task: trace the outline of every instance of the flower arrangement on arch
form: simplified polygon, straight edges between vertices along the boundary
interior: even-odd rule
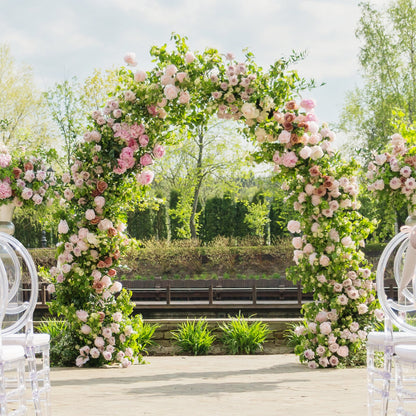
[[[26,154],[23,148],[13,153],[10,153],[5,144],[0,144],[0,205],[13,203],[16,207],[33,208],[44,206],[52,200],[53,196],[53,186],[57,184],[53,172],[49,167],[44,160],[33,155]]]
[[[384,152],[378,154],[374,153],[373,158],[368,165],[368,170],[366,176],[369,181],[368,190],[375,192],[380,199],[387,198],[389,205],[397,209],[407,205],[410,212],[414,212],[416,208],[416,146],[411,146],[399,133],[395,133],[391,137],[386,147]]]

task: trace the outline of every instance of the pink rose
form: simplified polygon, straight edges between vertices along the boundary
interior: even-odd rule
[[[146,78],[146,72],[142,70],[138,70],[135,74],[134,76],[134,80],[137,82],[143,82]]]
[[[289,231],[289,232],[294,233],[298,233],[301,231],[300,222],[295,220],[290,220],[288,223],[287,227]]]
[[[79,319],[84,322],[86,322],[88,318],[88,316],[89,316],[87,312],[83,310],[78,310],[77,309],[76,314],[78,318]]]
[[[181,91],[179,97],[179,103],[181,104],[185,104],[189,102],[190,100],[190,95],[188,91]]]
[[[146,185],[150,184],[153,180],[154,178],[154,174],[152,171],[148,170],[145,170],[140,173],[136,175],[136,180],[142,185]]]
[[[68,225],[66,221],[67,220],[61,220],[58,225],[58,233],[60,234],[64,234],[68,233],[69,229]]]
[[[89,221],[93,220],[96,217],[95,212],[93,209],[88,209],[85,213],[85,218]]]
[[[279,134],[278,139],[278,141],[282,144],[286,144],[290,142],[291,134],[289,131],[285,130],[284,130]]]
[[[162,145],[156,144],[153,150],[153,153],[154,157],[158,159],[163,157],[165,154],[165,149]]]
[[[100,351],[96,348],[95,347],[91,349],[90,352],[91,357],[95,359],[99,357],[100,355]]]
[[[310,112],[315,108],[316,104],[314,100],[312,99],[302,99],[300,103],[300,107],[304,108],[306,111]]]
[[[85,325],[82,325],[80,329],[82,334],[88,335],[91,331],[91,327],[89,325],[83,324]]]
[[[176,78],[180,84],[181,83],[182,83],[186,77],[187,75],[187,73],[185,72],[179,72],[176,74]]]
[[[319,262],[322,267],[326,267],[330,264],[330,260],[328,256],[324,255],[321,255],[320,260],[319,258]]]
[[[153,160],[150,154],[147,153],[142,156],[141,156],[140,160],[140,164],[143,166],[147,166],[152,164],[153,162]]]
[[[104,346],[105,344],[105,342],[103,338],[101,337],[96,337],[94,341],[95,346],[98,348],[100,348]]]
[[[331,356],[329,359],[329,361],[330,365],[334,367],[338,365],[339,361],[337,357],[335,356]]]
[[[304,146],[299,153],[299,155],[302,159],[306,159],[310,157],[312,151],[310,147],[308,146]]]
[[[348,347],[344,345],[345,346],[340,346],[337,352],[337,353],[340,357],[344,357],[344,358],[348,356],[349,352],[349,351]]]
[[[291,168],[295,167],[298,160],[297,156],[296,155],[293,151],[286,153],[282,156],[281,161],[282,164],[286,167]]]
[[[400,188],[402,184],[400,179],[396,177],[395,177],[391,179],[389,184],[391,189],[396,190]]]
[[[175,99],[178,95],[178,89],[173,85],[166,85],[166,86],[164,89],[164,93],[167,99],[170,100]]]
[[[190,64],[188,63],[192,63],[195,59],[195,57],[193,53],[188,51],[187,53],[186,51],[185,58],[185,63]]]
[[[135,53],[131,52],[128,52],[124,57],[124,61],[130,66],[136,66],[137,64],[136,57]]]
[[[320,322],[318,323],[322,323],[328,320],[328,315],[326,311],[320,311],[316,316],[316,321]]]
[[[165,69],[165,75],[170,76],[172,76],[176,74],[177,72],[177,67],[175,65],[171,64],[172,65],[168,65]]]
[[[319,325],[320,330],[321,334],[325,335],[329,335],[330,334],[332,330],[331,325],[329,322],[324,322]]]
[[[105,198],[101,196],[96,196],[94,199],[94,204],[95,204],[97,208],[103,208],[105,204]]]
[[[33,196],[33,192],[32,189],[28,188],[24,188],[22,192],[22,197],[23,199],[28,200]]]
[[[11,197],[12,195],[12,189],[10,186],[10,184],[5,181],[0,181],[0,199],[6,199]]]
[[[5,168],[9,166],[12,159],[11,155],[7,153],[0,153],[0,167]]]

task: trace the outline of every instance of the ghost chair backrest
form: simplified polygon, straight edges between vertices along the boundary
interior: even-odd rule
[[[388,243],[380,257],[377,269],[376,276],[377,295],[381,306],[387,318],[393,326],[395,326],[400,330],[416,334],[416,285],[414,273],[416,264],[416,251],[409,243],[409,232],[402,232],[398,234]],[[397,286],[397,291],[393,289],[393,297],[386,283],[389,272],[394,274],[394,281]]]
[[[17,333],[32,321],[38,297],[38,277],[35,265],[31,256],[25,247],[16,238],[4,233],[0,233],[0,257],[7,266],[6,271],[9,289],[9,298],[4,321],[2,328],[2,334],[7,335]],[[28,290],[24,289],[23,284],[23,276],[28,276],[27,281],[30,285]]]

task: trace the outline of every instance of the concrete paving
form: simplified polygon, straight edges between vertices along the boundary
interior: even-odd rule
[[[51,373],[52,390],[51,394],[52,416],[119,416],[163,416],[258,416],[287,416],[366,415],[366,368],[311,370],[299,363],[294,355],[281,355],[172,357],[161,356],[147,357],[148,365],[137,365],[126,369],[118,368],[81,369],[75,368],[54,368]]]

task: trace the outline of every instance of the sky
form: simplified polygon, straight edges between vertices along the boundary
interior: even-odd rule
[[[317,102],[316,113],[321,121],[336,123],[343,105],[346,92],[360,84],[358,57],[360,43],[354,36],[360,14],[357,0],[82,0],[0,0],[0,43],[8,44],[17,63],[31,65],[38,89],[45,90],[60,82],[75,76],[81,80],[92,74],[95,68],[106,69],[124,65],[123,58],[126,52],[135,52],[141,69],[147,70],[152,68],[149,52],[151,46],[168,43],[172,32],[188,37],[191,49],[201,51],[208,47],[214,47],[222,53],[233,52],[237,58],[243,58],[242,49],[247,48],[254,53],[256,61],[265,69],[282,56],[286,56],[293,51],[307,51],[307,57],[296,68],[301,76],[315,79],[318,84],[325,82],[325,86],[303,94],[305,98],[314,98]],[[373,0],[372,4],[383,7],[385,0]]]

